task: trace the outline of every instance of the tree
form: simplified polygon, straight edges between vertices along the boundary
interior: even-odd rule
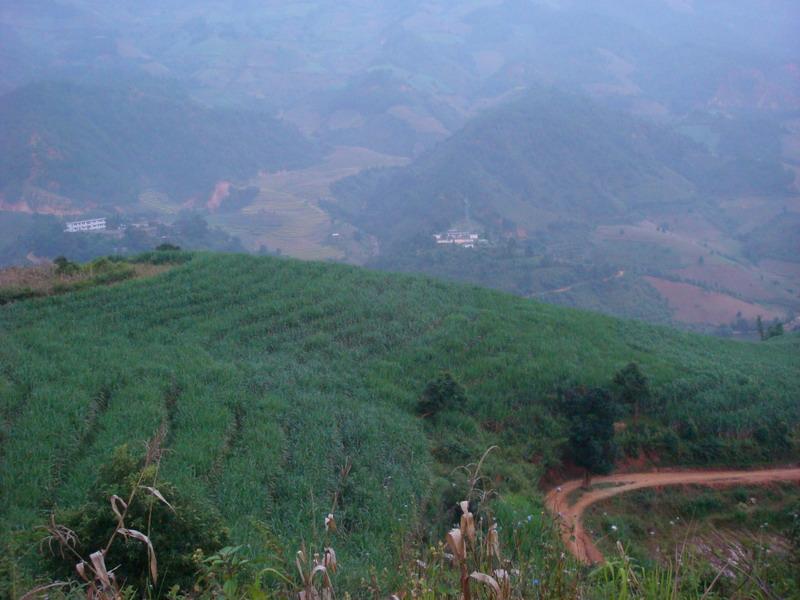
[[[581,388],[568,393],[565,404],[570,421],[568,442],[569,452],[574,462],[585,470],[584,487],[588,487],[592,474],[607,474],[612,470],[616,451],[614,440],[614,422],[615,406],[608,391],[602,388],[587,389]]]
[[[457,383],[449,372],[443,371],[433,380],[427,384],[417,405],[417,412],[424,416],[434,416],[441,411],[459,407],[464,405],[466,401],[466,395],[463,387]]]
[[[53,262],[56,267],[56,274],[61,275],[71,275],[75,274],[80,271],[80,266],[70,261],[64,256],[57,256]]]
[[[648,380],[639,367],[637,363],[631,362],[615,374],[613,380],[615,396],[617,401],[621,403],[632,407],[633,411],[633,421],[635,425],[638,421],[639,414],[642,405],[648,401],[650,397],[650,392]]]
[[[182,249],[178,246],[170,243],[162,243],[154,249],[159,252],[172,251],[179,251]]]
[[[769,339],[780,336],[784,334],[784,328],[782,323],[776,319],[767,329],[765,334],[764,339]]]
[[[765,332],[763,323],[761,315],[757,316],[756,324],[757,330],[759,334],[760,339],[763,341],[765,338]]]

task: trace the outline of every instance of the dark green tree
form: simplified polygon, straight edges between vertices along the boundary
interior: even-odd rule
[[[155,248],[155,250],[160,252],[173,251],[179,251],[181,250],[180,246],[175,245],[170,243],[162,243]]]
[[[756,325],[759,336],[762,341],[765,339],[765,331],[761,315],[758,315],[756,321]]]
[[[637,423],[641,408],[644,405],[649,401],[651,393],[648,380],[641,370],[637,363],[631,362],[615,374],[613,380],[613,388],[615,399],[620,403],[631,407],[633,414],[633,423]]]
[[[569,453],[574,462],[585,470],[584,486],[588,487],[592,474],[606,474],[612,471],[617,448],[614,442],[614,418],[616,407],[608,391],[602,388],[585,389],[579,388],[568,393],[565,399],[566,414],[570,421],[568,441]]]
[[[443,371],[433,380],[427,384],[417,405],[417,413],[423,416],[434,416],[442,411],[460,407],[464,405],[466,401],[466,396],[464,388],[456,381],[449,372]]]
[[[80,271],[80,266],[70,261],[64,256],[59,256],[54,259],[53,263],[56,267],[56,273],[59,275],[72,275]]]
[[[784,330],[783,323],[777,320],[775,320],[767,329],[763,339],[769,339],[780,336],[784,334]]]

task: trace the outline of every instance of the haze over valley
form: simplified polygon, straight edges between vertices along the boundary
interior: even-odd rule
[[[750,2],[681,3],[653,1],[595,6],[580,2],[338,3],[327,7],[308,3],[144,3],[133,10],[124,3],[56,2],[48,11],[33,3],[11,3],[1,14],[8,66],[0,77],[3,152],[0,226],[22,234],[3,238],[2,261],[13,264],[69,252],[74,245],[64,239],[63,250],[36,240],[36,232],[58,220],[103,216],[168,224],[189,210],[238,240],[242,249],[420,272],[477,283],[552,302],[730,334],[751,330],[756,316],[792,321],[800,304],[797,256],[800,218],[800,82],[795,10],[784,2],[768,2],[763,18],[752,20]],[[462,228],[473,230],[489,242],[477,251],[435,247],[432,234]],[[133,240],[118,241],[80,250],[82,260],[107,251],[142,250]],[[200,248],[208,241],[183,240]]]
[[[800,3],[786,0],[77,0],[7,0],[0,4],[0,598],[352,599],[441,600],[703,600],[800,598]]]

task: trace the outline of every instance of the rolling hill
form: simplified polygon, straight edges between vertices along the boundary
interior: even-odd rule
[[[780,275],[761,261],[771,258],[785,259],[799,240],[791,230],[799,210],[792,173],[783,164],[780,128],[771,119],[695,116],[669,125],[635,118],[586,98],[555,90],[536,89],[473,120],[462,129],[403,168],[368,171],[336,183],[330,210],[378,238],[381,253],[370,264],[387,270],[418,271],[472,282],[556,302],[659,322],[677,321],[697,328],[728,326],[739,316],[751,321],[759,314],[790,319],[798,309],[797,280]],[[434,246],[432,234],[453,228],[479,232],[488,242],[472,253]],[[687,297],[654,288],[643,276],[649,275],[695,286]],[[685,305],[709,304],[703,293],[722,293],[708,314],[686,318]]]
[[[416,527],[437,527],[435,515],[446,514],[457,491],[450,488],[453,466],[471,461],[493,443],[502,446],[486,463],[501,491],[527,512],[540,510],[536,481],[546,470],[561,465],[567,415],[562,413],[562,392],[574,386],[608,385],[615,371],[634,360],[651,380],[654,396],[642,437],[629,437],[626,448],[638,448],[661,461],[741,465],[786,456],[786,438],[800,421],[800,368],[797,362],[800,338],[793,336],[758,344],[726,341],[544,304],[480,288],[344,266],[237,255],[197,254],[188,262],[156,277],[0,307],[0,416],[1,530],[6,556],[16,556],[15,536],[42,522],[50,509],[75,507],[90,494],[99,468],[122,443],[137,452],[160,429],[166,453],[159,473],[189,496],[210,505],[231,528],[231,537],[257,554],[268,543],[281,543],[289,556],[321,521],[335,491],[339,491],[337,552],[353,578],[367,565],[391,566],[398,550],[396,540]],[[466,388],[467,403],[432,420],[416,417],[413,409],[424,387],[443,368]],[[17,569],[36,569],[33,555],[20,553]],[[346,487],[340,489],[340,468],[352,464]],[[770,426],[778,419],[787,425],[786,431]]]
[[[31,84],[0,96],[0,200],[5,210],[61,214],[73,214],[100,207],[109,210],[134,206],[145,189],[164,193],[175,206],[194,201],[205,204],[219,181],[252,177],[262,169],[277,169],[310,165],[318,156],[317,149],[292,127],[262,113],[229,109],[213,109],[200,105],[168,85],[144,79],[140,82],[108,86],[57,82]]]
[[[505,220],[507,228],[534,230],[565,216],[576,221],[633,213],[647,205],[686,204],[695,199],[693,185],[659,156],[656,147],[677,147],[678,158],[692,149],[678,138],[671,140],[662,131],[600,107],[584,99],[555,91],[535,92],[472,121],[466,127],[409,166],[387,174],[371,173],[341,183],[335,190],[348,207],[353,220],[389,244],[419,233],[433,233],[464,219],[467,205],[470,217],[488,229],[500,229]]]

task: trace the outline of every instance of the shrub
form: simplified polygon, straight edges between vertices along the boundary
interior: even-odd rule
[[[456,382],[449,372],[443,371],[433,380],[427,384],[417,405],[417,413],[426,416],[434,416],[442,411],[459,408],[464,406],[466,402],[466,395],[462,386]]]
[[[59,275],[63,275],[67,276],[77,274],[81,269],[79,265],[70,261],[64,256],[60,256],[55,258],[53,262],[56,266],[56,273]]]
[[[6,288],[0,289],[0,305],[8,304],[8,303],[35,297],[41,294],[28,287],[20,288],[10,287]]]
[[[74,533],[73,551],[51,550],[51,544],[42,544],[43,552],[55,578],[75,577],[76,553],[83,557],[108,547],[105,557],[106,565],[120,565],[115,572],[116,579],[143,592],[147,589],[150,567],[148,552],[144,551],[141,543],[115,534],[119,524],[119,501],[115,504],[112,498],[126,498],[127,512],[124,516],[125,528],[145,533],[158,555],[159,586],[168,590],[172,585],[191,586],[197,567],[192,555],[198,550],[210,555],[225,546],[228,540],[228,532],[218,514],[209,507],[184,496],[170,483],[158,480],[158,464],[148,464],[132,455],[127,446],[122,446],[115,451],[112,459],[100,468],[97,480],[86,503],[78,508],[55,514],[48,530],[52,532],[56,523]],[[152,490],[156,490],[171,505],[167,507]]]

